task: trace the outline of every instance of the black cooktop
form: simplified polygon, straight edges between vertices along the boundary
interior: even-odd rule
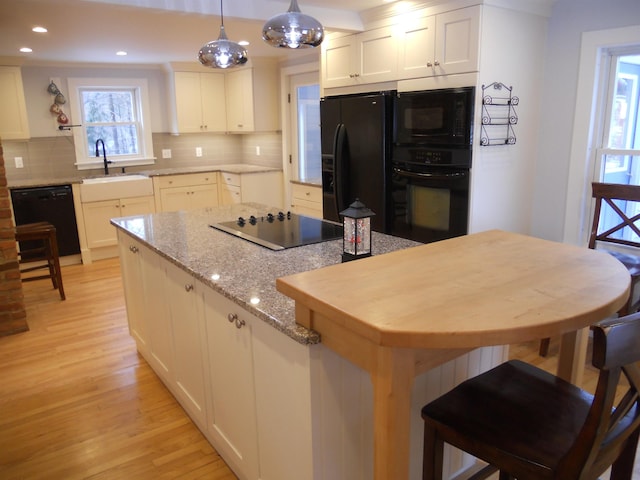
[[[210,225],[211,227],[255,243],[273,250],[280,250],[342,238],[343,232],[343,225],[297,214],[280,212],[276,214],[270,213],[264,216],[252,216],[248,218],[239,217],[236,221],[223,222]]]

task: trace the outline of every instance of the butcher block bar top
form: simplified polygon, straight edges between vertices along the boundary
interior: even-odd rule
[[[558,374],[577,383],[584,365],[586,344],[585,327],[615,313],[624,303],[629,292],[630,277],[625,267],[607,253],[502,231],[493,230],[420,246],[396,252],[288,276],[277,279],[277,289],[296,301],[296,322],[318,332],[324,345],[369,372],[373,384],[374,406],[374,472],[376,480],[407,479],[409,468],[410,394],[415,376],[479,346],[509,344],[562,334]]]
[[[628,294],[629,276],[624,266],[606,253],[502,231],[494,230],[420,246],[370,258],[288,276],[277,280],[278,290],[377,345],[417,348],[462,348],[515,343],[576,330],[606,317],[618,309]]]

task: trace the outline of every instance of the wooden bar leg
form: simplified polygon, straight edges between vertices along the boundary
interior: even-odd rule
[[[371,373],[374,398],[374,480],[409,480],[410,422],[411,394],[415,372],[415,362],[412,352],[407,349],[397,349],[380,347],[378,351],[376,371]]]
[[[561,340],[558,362],[558,376],[576,385],[581,385],[583,378],[588,341],[589,327],[562,335]]]

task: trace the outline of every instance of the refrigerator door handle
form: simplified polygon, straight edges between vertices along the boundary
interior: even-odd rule
[[[346,136],[346,126],[341,123],[336,126],[334,141],[334,177],[335,193],[334,198],[336,211],[338,218],[343,204],[344,206],[344,189],[345,181],[344,176],[345,172],[344,165],[344,148]]]

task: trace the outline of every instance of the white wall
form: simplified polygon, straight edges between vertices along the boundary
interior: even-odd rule
[[[487,5],[483,8],[480,56],[480,70],[476,96],[476,114],[471,181],[470,227],[471,233],[497,228],[526,234],[530,233],[533,186],[531,180],[535,171],[540,89],[541,81],[537,74],[543,61],[544,45],[547,33],[547,17],[539,16]],[[483,84],[488,86],[495,82],[499,82],[512,89],[512,95],[519,97],[520,103],[514,107],[519,122],[513,126],[516,138],[515,145],[480,146]],[[507,89],[497,90],[490,88],[483,94],[496,98],[509,96]]]
[[[531,230],[532,235],[562,242],[565,222],[565,207],[567,200],[567,187],[569,180],[569,163],[574,125],[574,113],[576,107],[579,63],[582,33],[592,31],[635,25],[640,25],[640,2],[636,0],[557,0],[551,15],[544,63],[541,67],[541,72],[544,76],[542,94],[540,98],[540,121],[536,167],[534,178],[534,191]],[[579,215],[579,211],[574,211],[569,215]]]
[[[159,66],[138,68],[77,66],[22,66],[22,72],[26,101],[28,119],[32,138],[58,136],[58,132],[54,114],[50,113],[49,108],[53,102],[53,97],[47,90],[51,78],[57,78],[61,80],[55,83],[68,100],[70,96],[67,85],[67,79],[71,77],[86,78],[146,78],[148,82],[152,124],[152,132],[169,132],[168,112],[166,107],[167,103],[166,74]],[[66,114],[71,115],[68,103],[61,107]],[[79,123],[77,119],[70,118],[72,123]]]

